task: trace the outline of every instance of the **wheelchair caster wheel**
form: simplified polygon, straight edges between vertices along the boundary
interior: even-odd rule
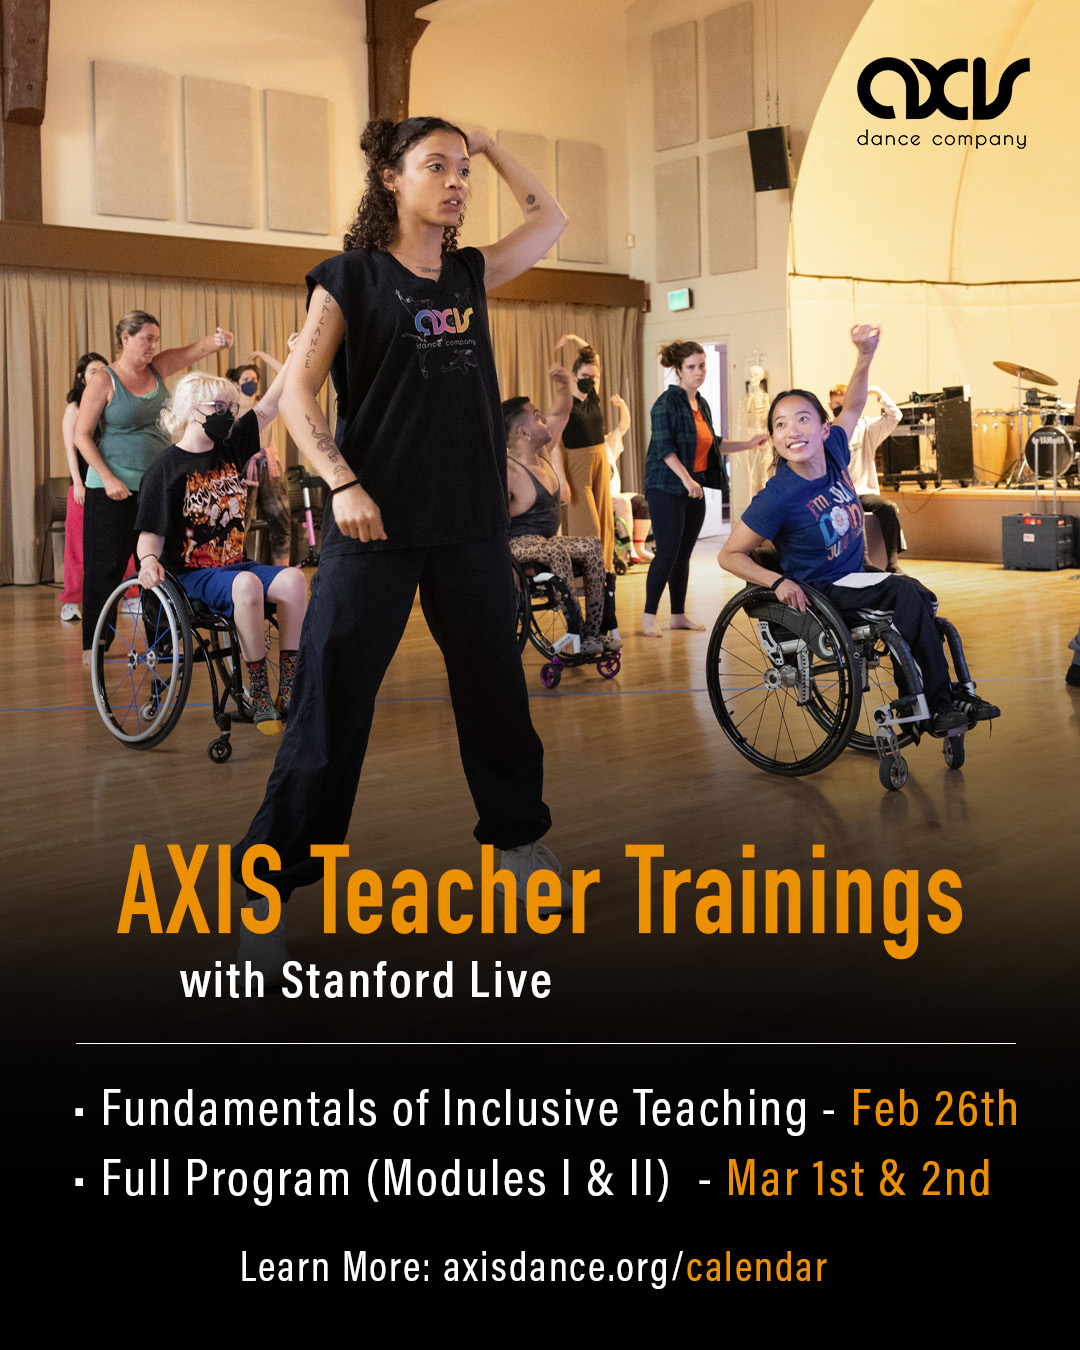
[[[951,770],[958,770],[964,765],[965,757],[964,734],[945,736],[943,743],[943,754],[947,767]]]
[[[561,669],[553,664],[549,663],[544,665],[541,669],[540,675],[541,681],[545,688],[553,688],[557,687],[561,679]]]
[[[612,679],[618,674],[621,666],[621,654],[617,653],[603,658],[597,662],[597,671],[604,679]]]
[[[614,559],[613,564],[614,572],[619,576],[627,575],[628,570],[628,565],[620,555]]]
[[[142,718],[146,722],[150,722],[157,716],[160,706],[157,700],[152,700],[141,706],[140,710]]]
[[[908,765],[902,756],[895,760],[890,757],[879,761],[879,777],[883,787],[890,791],[900,791],[906,783],[908,775]]]
[[[230,741],[223,739],[216,739],[209,744],[207,750],[208,755],[213,763],[225,763],[231,757],[233,748]]]

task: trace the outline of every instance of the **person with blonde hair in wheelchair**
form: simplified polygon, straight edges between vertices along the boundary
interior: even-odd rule
[[[161,416],[162,427],[176,442],[155,461],[144,476],[139,500],[137,558],[141,585],[158,586],[169,571],[192,599],[233,618],[248,672],[255,721],[261,733],[277,736],[289,711],[294,666],[307,599],[307,583],[298,569],[252,563],[244,557],[244,524],[247,493],[243,469],[259,448],[260,429],[275,418],[284,375],[280,372],[264,398],[237,420],[237,386],[219,377],[196,372],[183,378]],[[276,605],[279,636],[280,681],[275,702],[269,687],[265,639],[265,603]]]
[[[941,639],[934,622],[936,596],[910,576],[864,571],[863,511],[849,473],[849,439],[861,415],[867,397],[869,369],[880,338],[879,328],[860,324],[850,331],[858,356],[840,412],[832,423],[816,395],[797,388],[776,395],[768,412],[768,429],[778,463],[775,475],[753,499],[718,556],[719,565],[747,582],[772,589],[781,603],[806,612],[807,598],[802,586],[811,584],[844,616],[854,618],[870,610],[891,613],[893,625],[907,643],[921,671],[932,734],[945,735],[970,723],[999,716],[999,710],[970,692],[954,692]],[[755,561],[751,554],[769,538],[776,545],[782,570],[779,574]]]

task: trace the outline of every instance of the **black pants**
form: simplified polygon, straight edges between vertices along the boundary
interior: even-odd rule
[[[135,525],[138,508],[138,494],[133,492],[121,502],[110,499],[103,488],[87,488],[85,495],[83,526],[84,573],[82,612],[83,651],[91,649],[98,618],[107,598],[126,574],[128,563],[134,553],[137,536]]]
[[[936,596],[912,577],[883,574],[880,582],[864,587],[848,587],[831,584],[812,583],[847,618],[853,619],[864,611],[889,612],[894,626],[906,641],[922,673],[924,690],[931,713],[951,707],[951,679],[942,641],[934,623]]]
[[[462,763],[479,818],[474,834],[478,842],[506,849],[536,841],[550,828],[550,814],[542,799],[543,748],[530,719],[525,679],[514,633],[515,597],[508,541],[504,538],[460,545],[359,553],[323,551],[302,633],[287,729],[261,806],[233,857],[233,874],[239,879],[243,851],[256,844],[270,844],[281,856],[281,873],[262,872],[286,899],[293,889],[322,879],[323,861],[309,857],[311,844],[339,844],[346,837],[371,727],[376,695],[405,628],[418,586],[426,623],[443,653],[457,728]],[[401,812],[418,837],[424,835],[424,819]]]
[[[704,499],[652,490],[647,495],[655,541],[655,552],[647,574],[645,613],[656,615],[665,585],[669,588],[671,613],[676,616],[684,613],[691,555],[705,518],[706,506]]]

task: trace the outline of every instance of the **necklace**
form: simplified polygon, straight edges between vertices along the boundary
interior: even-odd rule
[[[438,267],[431,267],[420,264],[411,264],[406,258],[392,250],[388,250],[406,269],[418,273],[428,275],[440,275],[442,268],[442,261]]]

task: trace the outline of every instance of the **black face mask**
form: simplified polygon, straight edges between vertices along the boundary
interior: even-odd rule
[[[577,387],[580,392],[587,395],[595,389],[596,382],[594,377],[585,377],[577,379]]]
[[[203,429],[206,435],[215,443],[220,443],[227,439],[235,423],[233,415],[229,412],[216,412],[206,416],[203,422]]]

